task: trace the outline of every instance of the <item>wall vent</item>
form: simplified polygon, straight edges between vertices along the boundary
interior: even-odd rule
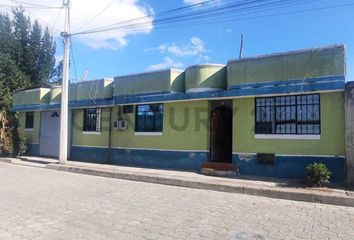
[[[275,165],[275,154],[261,153],[257,153],[257,164],[268,165]]]

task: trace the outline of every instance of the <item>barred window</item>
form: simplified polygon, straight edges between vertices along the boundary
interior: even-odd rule
[[[85,109],[84,110],[83,127],[83,131],[101,131],[101,109],[99,108],[87,108]]]
[[[28,129],[33,129],[34,127],[34,112],[26,112],[25,119],[25,128]]]
[[[256,120],[255,123],[255,134],[320,134],[320,98],[319,94],[311,94],[309,95],[286,96],[266,97],[256,98],[255,103],[256,114],[255,115]]]
[[[163,104],[148,104],[146,105],[137,105],[136,108],[136,116],[135,131],[138,132],[162,132],[163,128]]]

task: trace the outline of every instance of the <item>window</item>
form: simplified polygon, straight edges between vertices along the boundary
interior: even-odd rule
[[[255,129],[255,134],[287,134],[316,135],[320,134],[320,98],[319,94],[312,94],[310,95],[286,96],[268,97],[256,98],[255,104],[256,112],[255,116],[256,120]]]
[[[26,112],[25,121],[25,129],[33,129],[34,127],[34,112]]]
[[[101,130],[101,109],[99,108],[86,108],[88,109],[84,109],[83,127],[83,131],[97,131],[97,132]]]
[[[125,114],[129,113],[133,113],[133,105],[124,105],[123,108],[123,113]]]
[[[148,104],[146,105],[140,105],[136,106],[136,124],[135,131],[138,132],[162,132],[163,126],[163,104]]]

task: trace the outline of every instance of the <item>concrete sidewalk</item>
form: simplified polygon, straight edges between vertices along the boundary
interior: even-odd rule
[[[26,157],[22,157],[20,160],[11,158],[1,159],[2,161],[38,167],[45,167],[49,169],[106,177],[160,184],[201,189],[237,193],[283,199],[321,203],[354,207],[354,191],[337,188],[305,188],[296,181],[285,179],[261,178],[242,176],[235,178],[227,178],[208,176],[193,172],[151,169],[98,164],[68,161],[67,165],[59,165],[57,160],[48,158]]]

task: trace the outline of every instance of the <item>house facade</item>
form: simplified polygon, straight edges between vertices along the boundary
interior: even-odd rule
[[[70,84],[69,93],[69,149],[68,156],[71,160],[134,166],[199,171],[202,164],[209,161],[238,164],[241,174],[290,178],[303,178],[305,166],[313,162],[324,162],[333,173],[333,179],[340,182],[345,180],[346,172],[345,90],[346,79],[345,48],[342,44],[327,47],[311,49],[232,60],[225,65],[213,64],[194,65],[183,71],[171,69]],[[20,125],[28,139],[29,145],[29,154],[58,157],[59,144],[60,87],[22,90],[14,94],[13,110],[20,113]]]

